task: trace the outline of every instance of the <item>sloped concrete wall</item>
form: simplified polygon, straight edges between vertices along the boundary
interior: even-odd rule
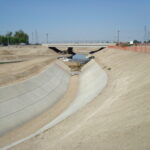
[[[73,101],[64,112],[63,112],[52,121],[40,129],[36,132],[27,137],[26,137],[8,145],[7,145],[1,149],[4,150],[5,150],[25,141],[41,133],[57,124],[73,114],[95,98],[105,87],[107,83],[107,75],[103,69],[93,60],[92,60],[82,68],[81,73],[79,77],[79,86],[76,97],[75,98]]]
[[[107,83],[107,75],[105,71],[93,60],[92,60],[82,68],[79,81],[79,85],[78,92],[75,99],[74,100],[68,108],[61,114],[51,122],[40,130],[39,133],[42,132],[47,129],[55,125],[61,121],[65,119],[80,109],[95,98],[105,87]]]
[[[51,64],[48,69],[33,77],[29,79],[10,86],[4,87],[0,87],[0,135],[2,135],[13,129],[18,126],[32,119],[50,107],[60,99],[64,94],[66,92],[70,77],[70,75],[66,68],[63,69],[64,64],[58,63],[59,62],[52,64]]]
[[[80,109],[95,98],[105,87],[107,83],[107,75],[105,71],[93,60],[92,60],[82,68],[79,81],[79,86],[77,94],[75,98],[68,108],[57,117],[51,122],[45,126],[35,133],[24,139],[13,144],[21,143],[20,142],[28,139],[36,135],[41,133],[49,128],[50,128],[57,124],[63,120],[70,116],[74,113]]]

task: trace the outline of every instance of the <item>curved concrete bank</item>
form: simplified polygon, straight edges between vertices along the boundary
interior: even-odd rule
[[[40,74],[33,77],[23,82],[20,82],[11,86],[4,87],[0,87],[0,137],[4,134],[21,125],[37,116],[49,108],[54,104],[63,96],[67,89],[70,77],[70,75],[68,71],[62,68],[61,63],[56,62],[58,63],[52,64],[51,64],[47,70],[40,73]]]
[[[106,85],[107,81],[107,75],[100,67],[96,62],[92,60],[86,65],[82,68],[81,73],[79,79],[79,86],[77,95],[74,100],[67,109],[63,112],[51,122],[45,126],[35,133],[27,137],[16,142],[6,146],[2,148],[4,150],[16,145],[29,139],[43,132],[49,128],[53,127],[55,125],[71,115],[75,112],[80,109],[85,105],[95,98],[101,91]]]
[[[92,61],[87,64],[81,71],[82,71],[80,76],[79,83],[79,87],[77,95],[75,99],[71,105],[61,114],[51,122],[40,130],[39,133],[40,133],[49,128],[55,125],[61,121],[68,117],[75,112],[81,108],[95,98],[101,91],[106,85],[107,81],[107,75],[100,67],[96,62],[92,60]]]

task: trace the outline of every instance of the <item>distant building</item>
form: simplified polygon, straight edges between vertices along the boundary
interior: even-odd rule
[[[129,44],[132,45],[134,44],[134,41],[130,41]]]

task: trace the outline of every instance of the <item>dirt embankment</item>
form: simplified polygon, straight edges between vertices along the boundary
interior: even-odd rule
[[[40,72],[41,71],[51,63],[59,56],[48,49],[48,48],[40,46],[32,47],[34,46],[27,46],[19,47],[14,46],[12,47],[0,47],[0,86],[4,86],[9,85],[16,82],[24,80]]]
[[[149,76],[150,72],[150,55],[142,53],[126,51],[120,51],[107,49],[103,51],[96,54],[96,60],[104,69],[108,75],[108,84],[101,94],[95,98],[92,102],[87,105],[82,109],[75,114],[70,117],[51,129],[50,129],[39,136],[18,145],[10,149],[17,150],[24,150],[29,149],[36,150],[47,149],[63,150],[61,149],[70,150],[76,150],[74,149],[83,150],[96,150],[100,149],[115,150],[142,150],[150,150],[149,138],[150,140],[150,116],[149,118],[150,110],[150,103],[149,99],[150,95],[150,80]]]

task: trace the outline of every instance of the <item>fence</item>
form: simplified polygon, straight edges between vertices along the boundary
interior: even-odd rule
[[[108,48],[120,49],[121,50],[126,50],[139,52],[150,53],[150,46],[148,45],[140,45],[136,46],[108,46]]]

